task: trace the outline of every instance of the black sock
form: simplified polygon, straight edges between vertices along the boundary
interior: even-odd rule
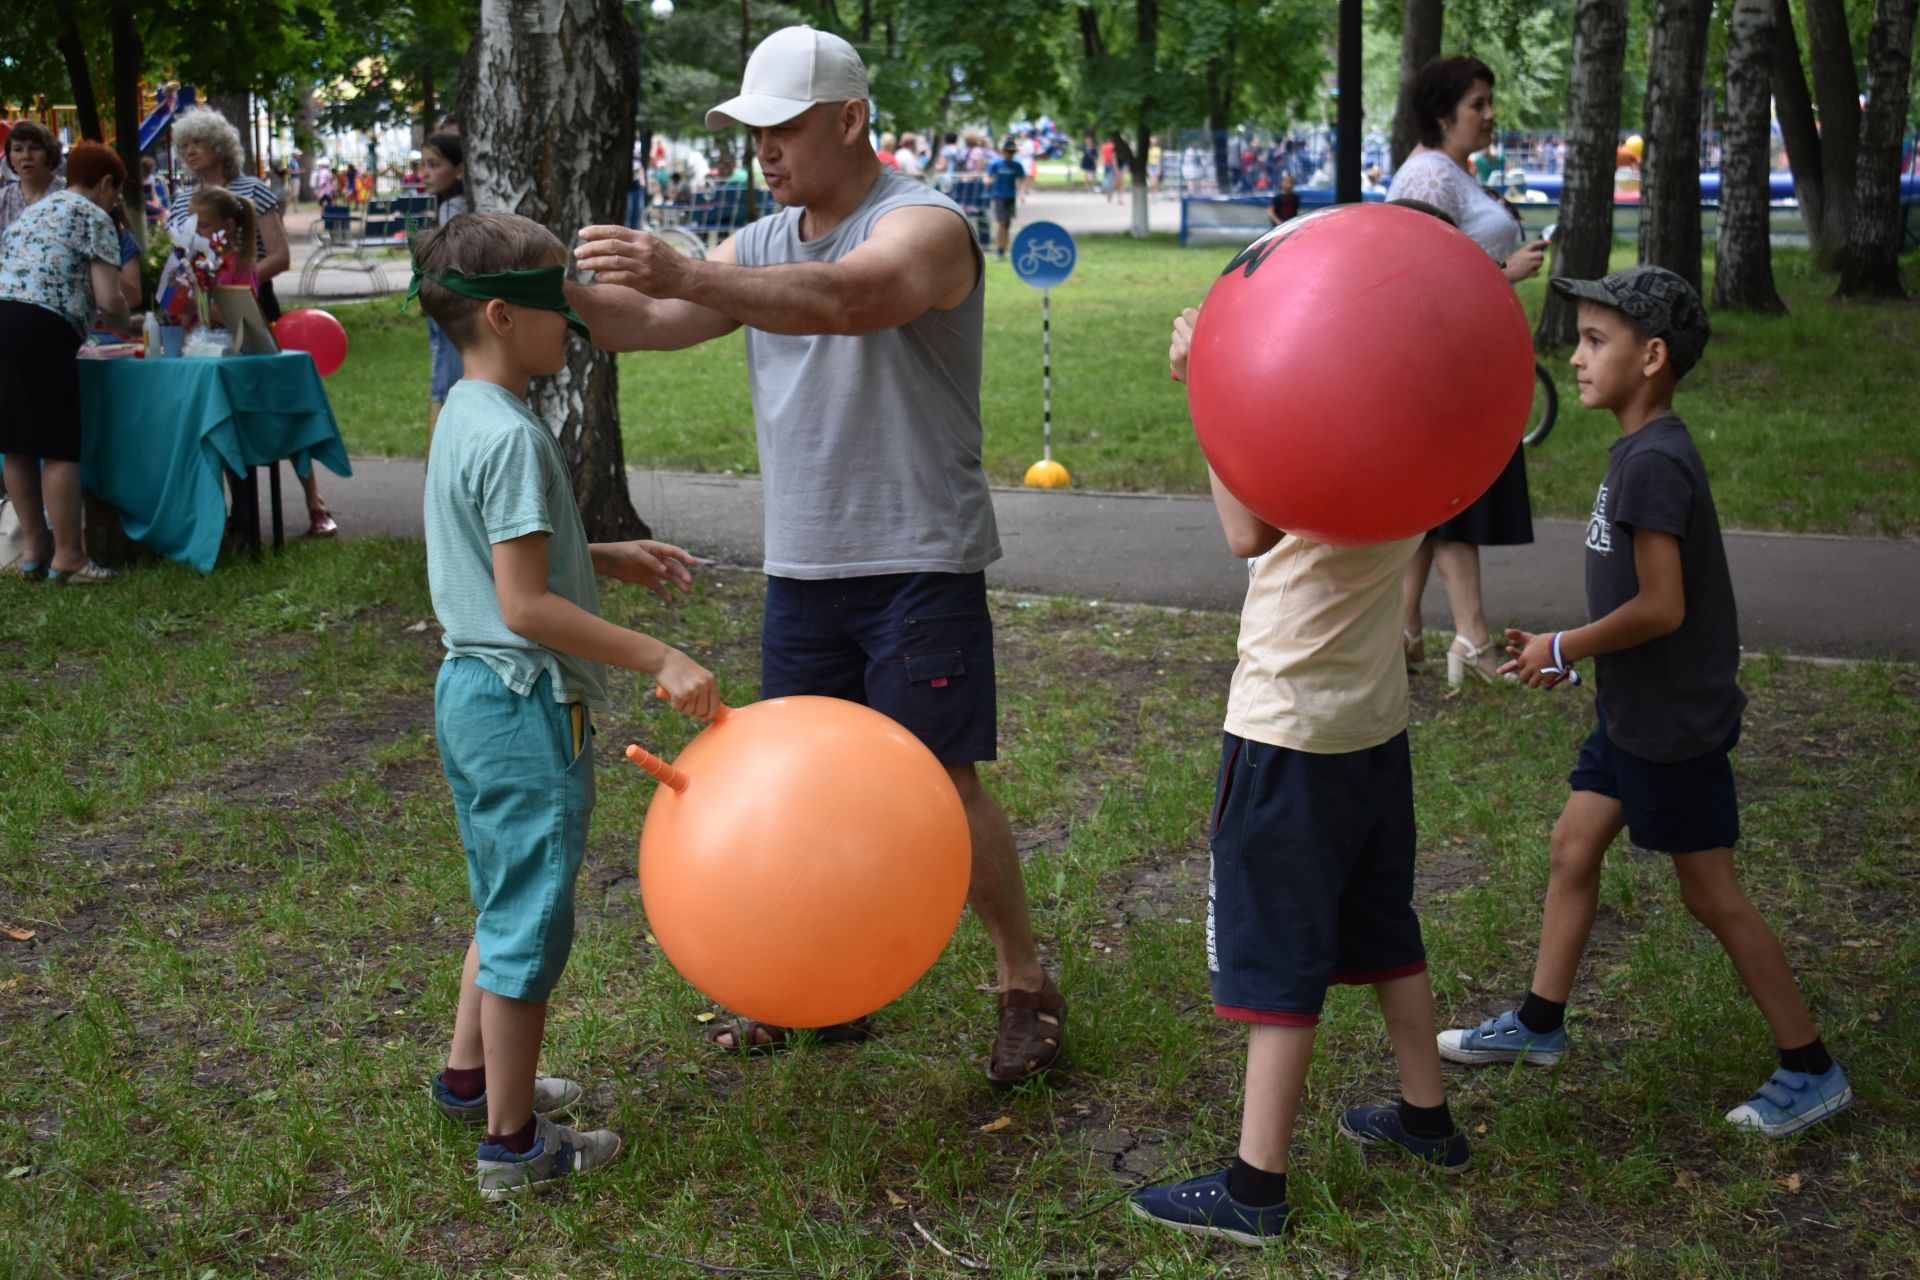
[[[1398,1105],[1398,1115],[1402,1126],[1410,1136],[1430,1140],[1444,1139],[1455,1132],[1455,1124],[1445,1101],[1434,1107],[1416,1107],[1402,1099]]]
[[[468,1069],[458,1069],[448,1066],[441,1073],[441,1083],[454,1097],[462,1101],[471,1101],[484,1095],[486,1088],[484,1066]]]
[[[1286,1200],[1287,1175],[1283,1172],[1275,1173],[1257,1168],[1236,1155],[1228,1171],[1228,1192],[1235,1200],[1252,1207],[1263,1208],[1279,1205]]]
[[[530,1117],[525,1126],[513,1134],[506,1135],[486,1134],[485,1143],[502,1147],[516,1154],[525,1154],[533,1148],[537,1130],[537,1117]]]
[[[1819,1037],[1806,1045],[1792,1049],[1783,1048],[1779,1050],[1780,1065],[1785,1069],[1815,1075],[1822,1075],[1833,1067],[1833,1060]]]
[[[1563,1027],[1566,1003],[1549,1001],[1529,990],[1518,1012],[1519,1021],[1529,1030],[1537,1034],[1548,1034]]]

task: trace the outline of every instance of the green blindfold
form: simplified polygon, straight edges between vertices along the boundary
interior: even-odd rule
[[[435,274],[423,272],[416,259],[404,305],[410,305],[417,299],[423,279],[455,293],[479,301],[500,300],[517,305],[557,312],[564,316],[570,329],[585,341],[592,341],[589,328],[568,304],[564,291],[565,268],[559,266],[518,270],[499,273],[466,275],[450,270]]]

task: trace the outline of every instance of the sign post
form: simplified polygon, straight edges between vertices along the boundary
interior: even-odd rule
[[[1051,457],[1050,292],[1069,277],[1077,260],[1077,249],[1069,232],[1052,222],[1035,222],[1022,229],[1012,243],[1012,264],[1018,279],[1042,291],[1043,454],[1042,459],[1031,466],[1024,477],[1027,487],[1063,488],[1071,484],[1068,471]]]

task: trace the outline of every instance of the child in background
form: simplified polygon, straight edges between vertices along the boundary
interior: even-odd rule
[[[243,286],[258,292],[257,255],[257,216],[252,203],[221,187],[200,187],[188,197],[188,207],[197,217],[196,231],[219,249],[221,260],[215,284]]]
[[[1737,682],[1740,657],[1734,594],[1704,463],[1672,404],[1677,382],[1702,356],[1711,332],[1698,293],[1673,271],[1643,265],[1593,281],[1554,278],[1550,287],[1578,304],[1575,369],[1583,407],[1612,411],[1620,428],[1585,536],[1589,625],[1557,633],[1506,632],[1514,659],[1503,667],[1532,687],[1553,687],[1583,658],[1595,658],[1597,722],[1569,778],[1571,793],[1552,833],[1549,882],[1533,982],[1522,1004],[1478,1025],[1439,1032],[1438,1049],[1449,1060],[1466,1064],[1557,1063],[1570,1051],[1564,1012],[1597,909],[1603,855],[1624,829],[1641,848],[1671,855],[1686,908],[1717,937],[1773,1033],[1780,1066],[1748,1101],[1726,1113],[1727,1122],[1771,1136],[1791,1134],[1851,1105],[1849,1081],[1818,1035],[1777,937],[1740,888],[1732,860],[1740,823],[1730,753],[1738,741],[1746,699]]]
[[[1001,259],[1006,258],[1010,237],[1010,225],[1015,213],[1020,185],[1026,176],[1026,171],[1015,157],[1018,143],[1009,135],[1002,140],[999,156],[988,167],[993,216],[996,226],[996,256]]]
[[[471,205],[464,186],[464,142],[458,133],[440,132],[427,138],[421,150],[424,190],[437,199],[436,226],[444,227],[452,218],[470,211]],[[461,358],[458,350],[437,323],[430,316],[427,321],[431,360],[428,435],[429,452],[435,427],[450,388],[463,377]]]
[[[550,993],[564,970],[573,937],[573,894],[594,799],[591,712],[606,709],[606,665],[646,672],[681,712],[711,720],[718,702],[713,675],[676,649],[599,617],[596,574],[644,585],[664,597],[691,584],[686,551],[652,541],[588,545],[564,458],[550,430],[525,405],[530,379],[564,368],[568,329],[589,336],[562,292],[567,251],[545,227],[516,215],[483,213],[461,216],[416,237],[413,293],[461,352],[466,376],[448,395],[426,479],[424,517],[430,590],[447,652],[434,692],[436,737],[454,800],[477,920],[464,963],[450,1053],[430,1092],[442,1114],[487,1130],[475,1156],[481,1196],[499,1199],[605,1164],[619,1154],[622,1139],[610,1130],[581,1132],[552,1122],[584,1096],[578,1083],[536,1075]]]

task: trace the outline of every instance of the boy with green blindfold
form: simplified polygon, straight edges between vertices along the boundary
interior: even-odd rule
[[[413,296],[460,350],[465,376],[449,390],[431,445],[424,511],[431,594],[447,652],[434,693],[436,736],[452,792],[478,920],[466,955],[449,1059],[431,1089],[440,1112],[487,1131],[476,1156],[479,1190],[500,1199],[606,1163],[618,1155],[622,1139],[610,1130],[581,1132],[550,1120],[577,1105],[584,1091],[573,1081],[536,1074],[549,995],[565,966],[572,939],[573,893],[594,798],[591,713],[607,709],[607,665],[644,672],[682,712],[710,720],[718,706],[714,676],[674,647],[600,618],[595,574],[638,583],[666,599],[691,585],[689,553],[655,541],[589,545],[555,436],[525,404],[530,380],[565,368],[567,331],[588,332],[562,296],[565,248],[544,226],[510,214],[465,214],[416,238]]]

